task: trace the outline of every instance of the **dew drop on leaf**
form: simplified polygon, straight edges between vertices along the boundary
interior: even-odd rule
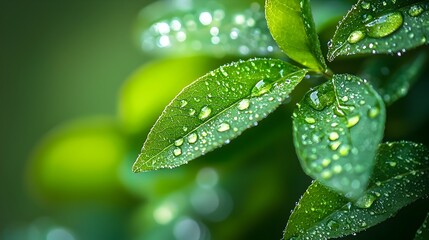
[[[356,201],[355,205],[360,208],[370,208],[374,202],[377,198],[378,197],[370,193],[369,193],[367,194],[366,194],[361,197]]]
[[[180,107],[182,107],[182,108],[186,106],[188,103],[186,100],[181,100],[180,103]]]
[[[198,116],[199,119],[202,120],[203,120],[209,117],[212,111],[210,107],[206,106],[204,106],[201,110]]]
[[[312,124],[316,122],[316,120],[314,118],[310,117],[306,117],[305,120],[307,123]]]
[[[221,123],[218,128],[217,130],[220,132],[224,132],[229,130],[230,129],[230,125],[227,123]]]
[[[339,138],[339,134],[336,132],[331,132],[329,135],[329,140],[334,141],[338,139]]]
[[[399,12],[393,12],[395,13],[391,13],[383,15],[370,22],[365,25],[368,36],[375,38],[380,38],[385,37],[391,34],[397,30],[402,26],[403,22],[403,17],[401,13]]]
[[[250,100],[248,99],[244,99],[242,100],[238,103],[237,108],[240,110],[245,110],[249,108],[250,104]]]
[[[266,79],[263,79],[256,83],[254,87],[252,88],[251,93],[251,97],[257,97],[262,95],[270,91],[273,86],[273,84],[270,80]]]
[[[353,127],[354,126],[358,123],[360,119],[359,115],[357,115],[352,117],[351,117],[347,119],[347,125],[345,125],[349,128]]]
[[[374,107],[368,110],[368,115],[370,118],[374,118],[378,116],[380,112],[380,109],[378,107]]]
[[[418,5],[414,5],[413,7],[412,5],[408,11],[408,14],[413,17],[416,17],[420,15],[424,10],[422,6]]]
[[[367,10],[371,7],[370,3],[363,1],[361,2],[361,6],[363,9],[367,9]]]
[[[350,44],[356,43],[363,39],[365,36],[364,32],[363,32],[359,30],[352,32],[349,36],[347,40]]]
[[[196,142],[198,138],[197,134],[195,133],[191,133],[188,137],[188,142],[192,144]]]
[[[182,145],[184,141],[183,138],[180,138],[176,140],[175,141],[174,143],[176,147],[177,145],[178,147]]]
[[[182,154],[182,150],[179,148],[175,148],[173,151],[174,156],[178,156]]]

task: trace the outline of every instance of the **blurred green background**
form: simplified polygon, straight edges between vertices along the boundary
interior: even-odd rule
[[[164,106],[186,84],[223,63],[251,56],[234,56],[214,54],[216,58],[203,55],[184,56],[183,52],[156,58],[152,52],[143,52],[135,40],[136,34],[142,26],[140,10],[152,2],[143,0],[117,1],[0,1],[0,106],[1,110],[0,125],[1,138],[0,147],[0,239],[176,239],[180,240],[203,239],[279,239],[294,205],[311,181],[301,170],[293,148],[290,117],[294,105],[309,87],[321,82],[317,79],[311,79],[300,85],[288,104],[283,105],[272,115],[223,148],[180,168],[133,175],[131,166],[139,152],[147,133]],[[389,108],[386,136],[387,140],[407,139],[428,144],[429,102],[427,98],[429,69],[425,68],[409,95]],[[352,239],[362,239],[394,236],[409,240],[429,209],[427,202],[421,201],[399,213],[397,217]],[[336,27],[331,23],[345,13],[353,1],[344,1],[341,5],[336,1],[313,1],[323,48]],[[367,58],[351,58],[331,65],[336,72],[360,73]],[[234,1],[234,9],[248,8],[249,1]]]

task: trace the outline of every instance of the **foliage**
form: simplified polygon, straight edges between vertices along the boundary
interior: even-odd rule
[[[133,168],[134,172],[176,167],[230,142],[248,128],[254,126],[283,103],[306,75],[310,78],[324,77],[326,82],[310,90],[298,104],[293,115],[293,133],[295,148],[304,172],[315,179],[293,211],[284,233],[284,239],[324,239],[352,234],[373,226],[392,216],[401,208],[417,200],[428,196],[429,188],[428,178],[429,154],[424,145],[408,142],[382,143],[386,118],[385,104],[389,105],[405,95],[426,62],[426,53],[413,54],[409,62],[396,68],[387,80],[379,71],[385,67],[383,59],[370,62],[361,75],[365,78],[349,74],[333,74],[325,63],[311,12],[309,0],[267,0],[265,6],[268,27],[279,48],[292,60],[305,67],[298,67],[285,61],[268,58],[257,58],[225,65],[201,77],[185,88],[170,102],[153,127]],[[359,0],[338,25],[334,35],[328,46],[327,60],[332,61],[337,57],[349,55],[388,54],[400,56],[409,50],[428,43],[429,23],[429,1],[395,0],[389,1]],[[428,232],[425,223],[419,232]],[[258,53],[251,46],[247,52]],[[213,21],[210,17],[210,21],[200,20],[208,25]]]

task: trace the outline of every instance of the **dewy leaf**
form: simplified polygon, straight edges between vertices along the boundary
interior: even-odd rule
[[[399,61],[390,57],[382,57],[375,59],[371,59],[366,63],[366,67],[361,75],[365,79],[369,80],[377,91],[382,97],[387,106],[393,103],[397,100],[405,96],[412,85],[418,80],[421,73],[425,70],[428,57],[426,50],[415,54],[405,56],[401,59]]]
[[[383,221],[395,215],[398,210],[421,198],[428,197],[429,193],[429,182],[427,181],[429,172],[429,153],[427,148],[422,145],[409,142],[398,142],[381,144],[377,153],[375,167],[367,191],[354,203],[350,202],[343,196],[329,189],[316,181],[306,191],[290,216],[284,235],[284,239],[317,239],[317,240],[340,237],[362,231]]]
[[[282,103],[293,89],[303,78],[307,71],[296,67],[280,60],[260,59],[253,59],[246,61],[242,61],[223,66],[205,75],[184,89],[166,108],[150,132],[141,153],[133,167],[134,172],[153,170],[161,168],[172,168],[186,163],[228,142],[239,135],[246,129],[254,126]]]
[[[407,50],[428,43],[429,35],[429,4],[427,0],[359,0],[357,4],[351,9],[338,26],[331,43],[329,45],[328,60],[333,61],[335,57],[343,55],[390,53],[396,53],[400,56]]]
[[[272,35],[282,50],[293,60],[313,70],[324,73],[327,67],[321,52],[320,45],[312,16],[309,0],[266,0],[266,18]]]
[[[241,56],[279,56],[281,52],[269,32],[264,16],[263,6],[256,1],[251,2],[245,1],[209,1],[205,0],[181,1],[165,1],[158,1],[142,10],[139,15],[136,34],[140,46],[145,52],[160,55],[185,55],[206,54],[210,56],[221,57],[226,55]]]
[[[294,141],[298,157],[305,172],[312,177],[335,190],[343,193],[350,198],[354,198],[360,195],[366,187],[374,164],[374,157],[379,143],[383,136],[385,120],[385,107],[383,101],[374,89],[366,82],[357,77],[350,75],[334,75],[332,81],[327,82],[308,92],[298,106],[293,115]]]
[[[429,239],[429,213],[428,213],[424,221],[419,229],[417,231],[414,240],[425,240]]]

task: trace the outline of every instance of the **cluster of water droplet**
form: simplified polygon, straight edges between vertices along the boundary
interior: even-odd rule
[[[399,56],[406,52],[406,49],[428,43],[427,35],[429,34],[429,27],[423,21],[427,18],[429,6],[426,2],[402,8],[399,6],[391,7],[396,4],[396,0],[389,1],[361,1],[351,9],[356,12],[353,18],[343,20],[348,21],[349,29],[354,29],[345,40],[340,42],[334,36],[335,46],[331,43],[330,49],[332,48],[329,58],[331,60],[338,55],[350,55],[360,53],[370,53],[374,54],[381,53],[395,53]],[[398,9],[400,10],[387,12],[382,9]],[[359,25],[359,21],[362,27],[355,27]],[[361,16],[361,19],[355,19]]]
[[[363,143],[364,147],[359,145],[363,140],[358,140],[363,129],[376,132],[378,127],[379,117],[381,110],[379,105],[367,91],[368,85],[362,81],[350,76],[345,77],[335,77],[335,83],[327,83],[308,93],[298,107],[294,114],[295,139],[299,155],[307,172],[319,179],[331,182],[330,186],[342,191],[357,191],[366,185],[368,178],[368,169],[372,168],[372,164],[361,160],[367,154],[358,149],[365,149],[367,143]]]
[[[194,52],[202,52],[217,56],[222,56],[228,54],[233,54],[245,56],[254,55],[268,55],[281,52],[280,51],[269,33],[264,17],[263,7],[254,1],[247,9],[227,9],[219,3],[212,2],[204,7],[199,7],[183,13],[178,11],[174,17],[167,17],[157,21],[147,28],[143,29],[140,35],[140,40],[142,49],[150,52],[164,50],[176,53],[183,53],[188,54]]]

